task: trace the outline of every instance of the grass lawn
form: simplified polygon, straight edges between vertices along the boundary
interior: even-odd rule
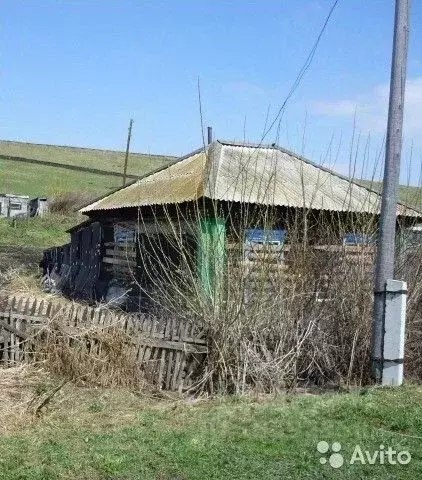
[[[8,416],[2,426],[4,432],[0,447],[0,479],[10,480],[87,479],[285,479],[414,479],[422,477],[422,387],[407,386],[389,390],[375,389],[348,394],[282,397],[264,401],[230,398],[193,403],[185,400],[149,400],[124,390],[88,389],[65,387],[39,419],[31,420],[21,416],[7,431]],[[409,464],[350,463],[351,456],[356,444],[372,455],[382,445],[399,451],[406,450],[412,456]],[[340,442],[344,465],[337,469],[320,462],[320,458],[330,456],[317,453],[316,444],[321,441]]]
[[[14,222],[12,219],[0,218],[0,246],[12,246],[16,247],[23,246],[27,246],[39,248],[44,248],[61,245],[70,241],[70,235],[65,231],[70,228],[87,217],[72,215],[67,216],[63,215],[49,214],[43,217],[37,217],[25,219],[18,219]]]

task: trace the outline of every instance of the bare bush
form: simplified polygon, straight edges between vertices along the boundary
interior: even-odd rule
[[[132,273],[138,284],[143,304],[158,315],[187,318],[203,327],[207,333],[210,352],[204,367],[202,387],[212,392],[244,393],[250,390],[272,392],[301,385],[341,386],[362,385],[370,382],[370,349],[373,291],[373,270],[376,248],[373,240],[378,228],[378,215],[357,213],[345,208],[344,212],[315,211],[311,207],[295,209],[243,203],[201,200],[193,204],[138,209],[138,237],[141,271]],[[399,255],[398,276],[409,281],[409,320],[406,356],[408,375],[422,379],[417,343],[421,330],[421,270],[410,257],[421,251],[412,247],[405,257]],[[249,253],[245,240],[245,233],[255,229],[271,232],[275,229],[286,229],[289,235],[279,251],[274,251],[271,242],[264,242]],[[218,222],[220,218],[225,234],[214,241],[205,229],[208,221]],[[357,238],[355,246],[344,242],[346,235]],[[201,248],[207,248],[206,260],[202,259]],[[204,274],[202,261],[208,262]]]
[[[62,313],[54,315],[31,340],[33,352],[32,358],[37,362],[42,362],[51,373],[82,384],[112,387],[120,386],[137,389],[145,387],[146,383],[140,370],[140,366],[136,361],[136,350],[129,335],[120,324],[110,325],[79,325],[73,328],[68,325],[69,321]]]
[[[49,202],[49,208],[50,212],[64,215],[65,214],[70,214],[77,211],[85,205],[95,200],[96,195],[91,192],[65,192],[52,198]]]

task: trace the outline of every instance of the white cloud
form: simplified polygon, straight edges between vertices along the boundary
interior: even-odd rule
[[[373,133],[385,133],[386,127],[388,108],[389,84],[380,84],[367,93],[360,94],[351,99],[345,99],[338,101],[323,101],[313,102],[312,111],[317,114],[322,116],[352,118],[356,113],[356,122],[359,129]],[[409,78],[406,87],[405,100],[404,135],[420,143],[422,139],[422,77]]]

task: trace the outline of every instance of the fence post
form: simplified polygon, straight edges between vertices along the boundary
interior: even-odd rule
[[[403,368],[404,350],[405,328],[406,310],[407,288],[406,282],[398,280],[387,280],[385,291],[385,314],[383,355],[382,384],[388,386],[394,386],[401,385],[403,381]]]

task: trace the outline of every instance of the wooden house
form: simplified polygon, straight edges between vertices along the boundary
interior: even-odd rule
[[[335,225],[337,219],[342,218],[343,224],[364,225],[378,216],[381,196],[377,192],[276,145],[258,145],[221,141],[216,141],[103,197],[81,209],[82,213],[89,217],[88,221],[71,231],[72,243],[63,247],[46,251],[44,260],[45,272],[55,272],[62,289],[71,295],[89,300],[124,301],[126,308],[141,309],[147,299],[140,292],[153,288],[155,274],[177,271],[181,256],[171,239],[177,237],[184,250],[183,256],[189,258],[205,291],[211,296],[219,275],[233,253],[245,263],[258,262],[270,257],[276,266],[288,264],[286,238],[286,232],[297,219],[307,218],[310,224],[307,230],[312,237],[308,242],[315,242],[315,248],[323,248],[325,225]],[[422,213],[400,203],[397,208],[398,223],[410,226]],[[146,257],[157,261],[147,275],[145,274]],[[339,230],[339,246],[345,240]],[[165,250],[166,260],[159,258]],[[374,253],[374,244],[368,248]],[[354,249],[359,243],[356,239]]]

